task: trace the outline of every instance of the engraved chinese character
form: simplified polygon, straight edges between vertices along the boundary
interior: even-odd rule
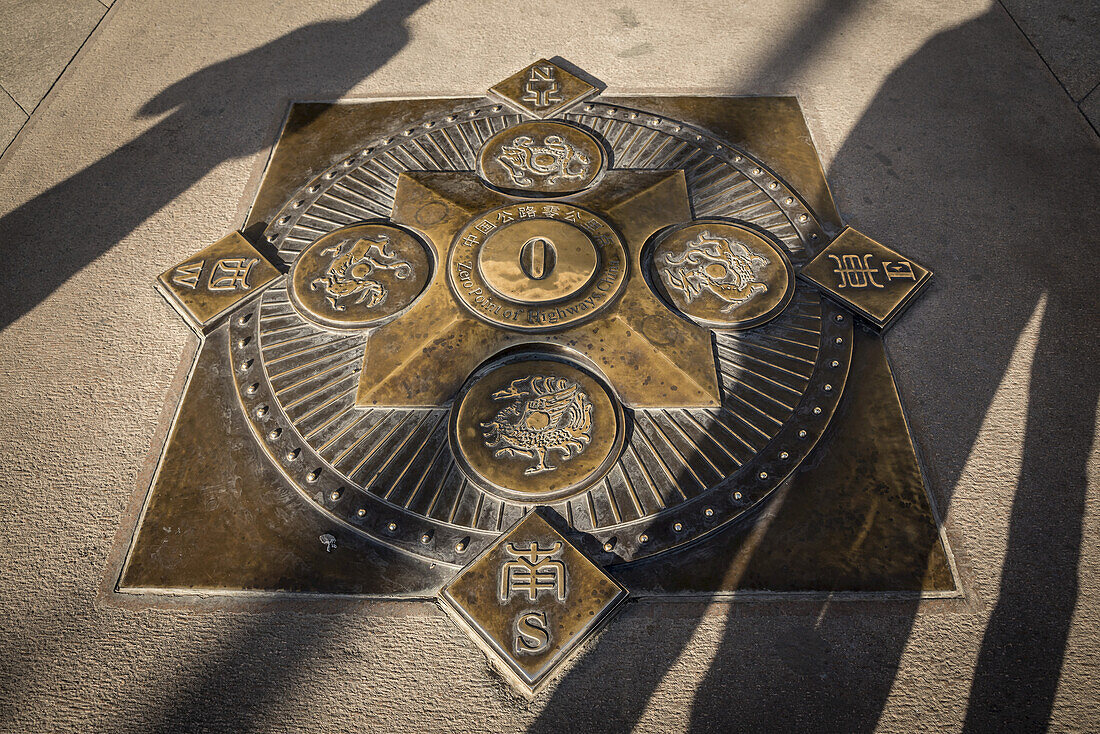
[[[611,235],[607,233],[602,234],[598,235],[593,238],[597,245],[605,247],[612,245],[612,239]]]
[[[596,218],[592,218],[582,223],[584,227],[591,232],[595,232],[599,230],[602,226],[602,222]]]
[[[563,101],[561,96],[559,87],[553,67],[547,65],[532,67],[524,88],[524,94],[521,99],[539,109],[552,106]]]
[[[875,281],[874,276],[877,272],[877,268],[871,264],[872,254],[866,254],[862,256],[855,254],[846,254],[841,257],[830,253],[829,257],[835,261],[837,267],[834,271],[840,278],[837,288],[863,289],[869,287],[881,288],[885,287]]]
[[[231,258],[218,260],[211,274],[208,290],[215,291],[249,290],[247,279],[252,267],[259,261],[254,258],[250,259],[242,258]]]
[[[461,242],[462,245],[469,247],[473,247],[479,244],[478,236],[473,233],[466,234]]]
[[[576,223],[579,219],[578,212],[574,210],[569,212],[561,218],[565,219],[564,220]]]
[[[888,281],[896,279],[907,279],[915,281],[916,277],[911,264],[909,261],[902,260],[900,261],[882,261],[882,269]]]
[[[547,205],[542,207],[541,212],[544,217],[551,218],[555,218],[558,214],[560,210],[558,206],[551,205]]]
[[[188,288],[192,290],[196,288],[199,277],[205,261],[201,260],[176,267],[172,277],[172,281],[175,285]]]
[[[487,234],[497,227],[495,224],[486,220],[482,220],[475,225],[476,229],[485,234]]]
[[[555,542],[548,548],[542,548],[537,541],[531,541],[525,549],[511,542],[505,544],[505,552],[515,559],[504,563],[501,568],[499,593],[500,601],[505,602],[515,593],[526,594],[530,601],[535,601],[541,591],[553,594],[560,601],[565,600],[565,566],[561,561],[554,558],[563,548],[562,542]]]
[[[530,218],[536,216],[536,211],[535,207],[531,206],[519,206],[518,209],[519,216],[522,218]]]
[[[502,224],[514,221],[515,217],[506,210],[501,210],[497,215],[497,220]]]

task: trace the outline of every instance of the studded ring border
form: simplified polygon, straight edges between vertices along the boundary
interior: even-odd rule
[[[241,405],[254,435],[276,466],[305,499],[331,518],[376,541],[419,557],[456,566],[463,565],[496,538],[498,534],[440,523],[400,508],[359,487],[332,468],[298,433],[276,399],[260,357],[258,328],[261,304],[256,302],[230,320],[230,360]]]
[[[756,455],[737,470],[691,499],[635,521],[607,527],[588,533],[599,542],[587,550],[603,564],[631,563],[698,541],[739,519],[754,505],[764,500],[797,469],[815,447],[828,426],[841,398],[850,366],[853,346],[853,320],[851,314],[823,299],[821,338],[818,363],[811,375],[802,398],[783,426]]]

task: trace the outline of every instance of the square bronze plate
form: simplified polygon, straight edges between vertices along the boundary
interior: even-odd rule
[[[627,591],[536,512],[529,513],[472,562],[442,591],[441,597],[460,622],[527,691],[534,692],[549,673],[597,629],[625,598]]]
[[[189,324],[201,334],[208,333],[221,317],[245,300],[258,294],[281,273],[239,233],[233,232],[161,274],[157,280],[157,287],[186,319]]]
[[[257,323],[255,301],[226,319],[224,303],[188,317],[207,331],[158,464],[118,585],[119,591],[235,594],[259,592],[325,593],[432,600],[477,552],[493,545],[501,532],[518,520],[468,491],[439,507],[441,482],[458,481],[441,469],[415,488],[409,509],[438,514],[461,532],[444,547],[453,559],[429,562],[416,553],[421,546],[443,547],[443,529],[435,535],[412,530],[403,515],[369,512],[370,532],[365,534],[337,513],[347,511],[354,523],[360,497],[296,453],[293,431],[257,430],[257,414],[275,406],[248,393],[257,364],[231,358]],[[760,516],[713,529],[694,545],[627,564],[616,554],[640,538],[620,535],[618,544],[563,533],[635,596],[702,595],[712,598],[743,591],[951,594],[956,590],[949,557],[935,520],[879,336],[859,327],[854,329],[850,374],[829,428],[810,455],[775,491]],[[494,104],[479,97],[293,104],[244,228],[251,234],[280,219],[279,211],[311,197],[323,197],[316,211],[341,221],[390,216],[390,203],[367,198],[363,182],[386,173],[381,166],[356,173],[355,160],[369,145],[420,120],[434,120]],[[798,103],[790,97],[600,96],[600,104],[681,120],[766,162],[769,169],[748,174],[777,177],[802,195],[793,205],[813,214],[827,233],[841,227]],[[235,285],[234,299],[257,291],[271,278],[265,294],[274,294],[282,282],[257,261],[246,274],[244,266],[257,255],[235,251],[221,255],[200,253],[167,272],[160,282],[176,306],[194,287]],[[403,473],[412,462],[446,456],[447,447],[431,429],[445,425],[445,407],[407,419],[427,440],[398,440],[374,452],[379,462],[398,458],[387,467],[369,470],[383,480]],[[341,349],[301,358],[326,359],[317,369],[347,370],[345,401],[352,401],[363,353],[351,334]],[[315,178],[338,168],[357,174],[345,180],[345,200],[307,193]],[[678,441],[700,429],[681,415],[677,424],[640,420],[636,426]],[[650,477],[677,458],[670,449],[662,457],[643,456]],[[616,506],[598,498],[585,514],[630,510],[630,500]],[[465,145],[463,139],[430,129],[438,146]],[[671,523],[653,524],[649,541],[677,532]],[[292,373],[283,378],[305,397],[313,388]],[[267,308],[260,315],[271,328],[286,310]],[[324,404],[314,413],[322,423],[342,404]],[[620,135],[620,145],[641,145],[649,135]],[[391,434],[399,412],[378,425],[377,435]],[[463,555],[456,552],[467,536],[481,543]],[[699,522],[705,531],[708,505],[698,502]],[[279,348],[287,351],[312,348],[308,342]],[[245,260],[216,267],[210,259]],[[723,346],[720,357],[736,356]],[[661,154],[678,150],[668,143]]]
[[[889,326],[905,309],[927,284],[932,275],[931,271],[849,226],[800,271],[800,276],[820,288],[825,294],[864,317],[880,330]]]

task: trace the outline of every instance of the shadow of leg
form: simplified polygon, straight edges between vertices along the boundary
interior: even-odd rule
[[[1088,305],[1052,294],[1041,329],[1032,372],[1022,470],[1013,505],[1008,533],[1008,547],[1001,574],[999,596],[984,635],[972,683],[965,730],[976,732],[1045,729],[1050,719],[1078,592],[1078,563],[1081,555],[1082,523],[1088,479],[1088,462],[1094,436],[1100,377],[1096,366],[1095,349],[1081,346],[1095,343],[1094,320],[1086,318]]]

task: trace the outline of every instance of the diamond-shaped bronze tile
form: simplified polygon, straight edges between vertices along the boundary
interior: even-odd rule
[[[852,228],[848,227],[810,262],[802,268],[798,276],[819,287],[825,294],[861,315],[880,330],[886,328],[912,301],[930,280],[932,272]]]
[[[522,112],[541,118],[549,117],[598,92],[597,88],[546,59],[541,59],[490,88],[489,92]]]
[[[577,549],[536,512],[531,512],[467,567],[442,592],[442,599],[459,621],[525,691],[532,694],[546,678],[626,597],[627,591]]]
[[[259,293],[281,273],[238,232],[234,232],[166,271],[158,277],[156,285],[166,298],[187,320],[191,326],[203,334],[208,333],[222,315],[244,300]]]

